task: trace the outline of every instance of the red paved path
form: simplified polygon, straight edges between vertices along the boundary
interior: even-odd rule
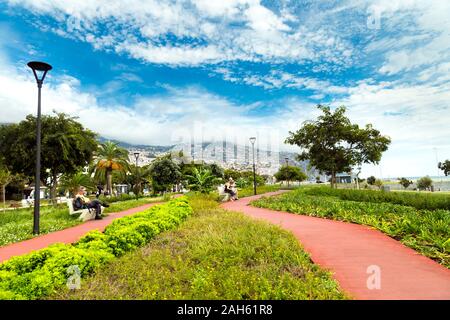
[[[317,264],[331,271],[343,290],[356,299],[450,299],[450,270],[378,231],[365,226],[349,223],[293,214],[248,206],[249,202],[261,196],[256,196],[222,204],[222,207],[230,210],[243,212],[252,217],[268,221],[292,232],[311,256],[312,260]],[[379,266],[381,275],[380,289],[368,290],[367,285],[367,280],[369,276],[366,269],[373,264]],[[280,192],[265,195],[275,195]]]
[[[62,230],[43,235],[27,240],[20,242],[7,245],[0,248],[0,263],[14,256],[22,255],[33,251],[47,247],[52,244],[57,243],[72,243],[76,241],[89,231],[97,229],[97,230],[102,231],[115,219],[142,211],[159,203],[150,203],[138,207],[115,213],[111,213],[106,217],[101,220],[91,220],[76,226]]]

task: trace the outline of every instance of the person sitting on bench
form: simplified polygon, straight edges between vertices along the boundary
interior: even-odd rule
[[[74,202],[74,206],[75,210],[86,209],[95,209],[96,213],[95,219],[97,220],[102,219],[101,214],[101,206],[108,207],[110,206],[106,203],[102,203],[99,199],[94,199],[92,200],[85,196],[86,190],[84,187],[80,187],[78,193],[75,198]]]
[[[238,199],[237,196],[237,192],[235,191],[236,187],[233,179],[230,177],[228,182],[226,184],[225,182],[224,191],[225,193],[229,193],[230,195],[230,200],[233,201]]]

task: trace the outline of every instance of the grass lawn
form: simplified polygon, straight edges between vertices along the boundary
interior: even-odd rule
[[[438,207],[446,200],[429,195],[432,199],[426,199],[401,195],[397,198],[399,194],[385,193],[386,197],[383,203],[383,193],[379,191],[351,192],[344,190],[329,190],[317,188],[301,188],[292,192],[275,197],[264,198],[251,202],[254,206],[300,214],[361,224],[371,226],[400,241],[404,244],[433,259],[450,269],[450,211],[442,209],[432,210],[415,208],[423,206]],[[411,199],[411,206],[405,205]],[[402,205],[394,202],[402,202]]]
[[[305,253],[292,234],[285,231],[276,226],[249,218],[240,213],[230,212],[220,209],[212,197],[193,196],[190,201],[195,213],[176,230],[162,233],[152,240],[149,245],[119,258],[106,265],[90,277],[82,281],[80,290],[70,291],[66,288],[50,298],[55,299],[342,299],[346,298],[330,275],[312,263],[307,253]]]
[[[28,209],[22,209],[0,212],[0,247],[7,244],[22,241],[33,237],[32,233],[33,217],[33,208]],[[57,207],[49,206],[41,207],[40,224],[40,228],[41,234],[44,234],[64,229],[82,223],[78,218],[78,215],[70,216],[67,205],[58,205]],[[156,198],[147,197],[136,200],[130,200],[111,203],[109,208],[105,208],[105,215],[112,212],[117,212],[149,203],[154,202],[162,201],[162,197]]]

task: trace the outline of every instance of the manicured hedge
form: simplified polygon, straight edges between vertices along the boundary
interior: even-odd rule
[[[115,220],[105,229],[104,233],[97,231],[91,231],[74,244],[56,244],[23,256],[18,256],[0,264],[0,299],[36,299],[50,294],[57,288],[66,284],[69,275],[67,271],[70,266],[76,265],[80,271],[82,277],[92,274],[98,268],[114,258],[144,245],[160,232],[174,228],[193,212],[185,197],[172,200],[168,203],[152,207],[142,212]]]

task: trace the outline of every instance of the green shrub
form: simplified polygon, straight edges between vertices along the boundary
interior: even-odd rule
[[[140,213],[118,219],[106,228],[104,233],[97,231],[90,231],[77,242],[71,245],[56,244],[29,254],[12,258],[0,265],[0,299],[36,299],[50,294],[57,288],[64,285],[67,281],[68,276],[68,267],[77,266],[82,277],[92,274],[101,266],[118,256],[144,245],[160,232],[175,227],[193,211],[185,198],[179,198],[162,205],[152,207]]]
[[[313,196],[331,196],[338,197],[342,200],[348,200],[361,202],[384,203],[390,203],[413,207],[417,209],[423,209],[434,210],[441,209],[450,210],[450,196],[443,194],[436,194],[413,192],[390,192],[371,190],[338,189],[333,189],[328,187],[316,187],[312,188],[301,188],[299,192]]]

